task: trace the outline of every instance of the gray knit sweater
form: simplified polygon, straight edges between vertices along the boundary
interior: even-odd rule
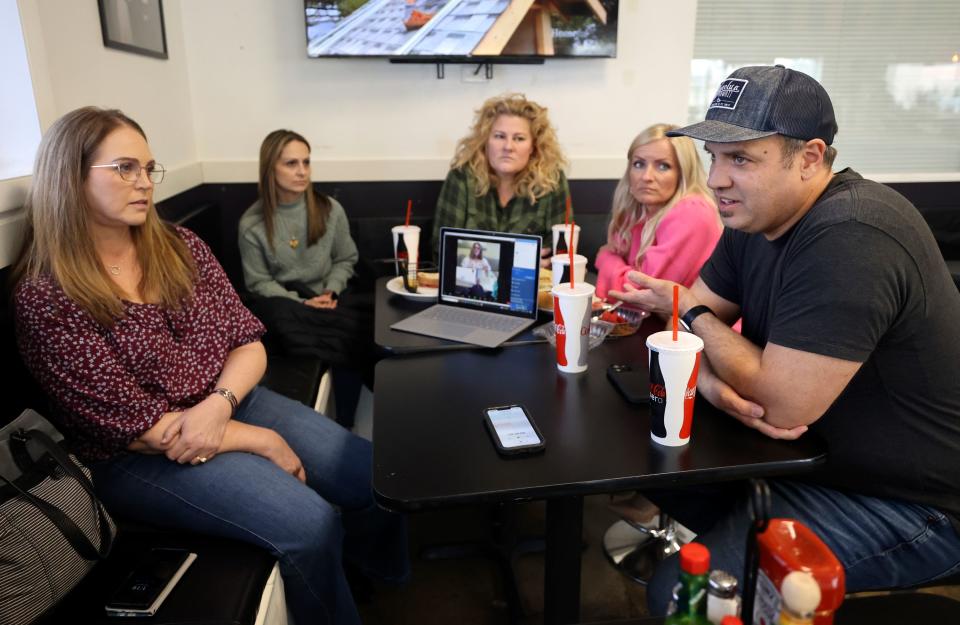
[[[260,199],[245,211],[239,222],[239,245],[246,287],[250,292],[263,296],[278,296],[303,301],[297,294],[284,288],[281,284],[293,281],[300,281],[319,294],[327,290],[340,293],[353,273],[353,269],[358,259],[358,250],[350,235],[348,221],[343,207],[333,198],[325,234],[313,245],[307,247],[306,205],[303,195],[296,203],[278,205],[275,216],[273,250],[267,242]]]

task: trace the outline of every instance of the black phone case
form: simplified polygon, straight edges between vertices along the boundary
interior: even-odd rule
[[[607,376],[613,385],[629,403],[639,405],[649,403],[649,373],[646,367],[616,364],[608,367]]]
[[[486,429],[498,453],[505,456],[514,456],[528,454],[533,454],[541,452],[545,449],[545,441],[542,434],[526,408],[518,404],[498,406],[485,408],[482,419]],[[532,428],[539,438],[541,442],[536,445],[513,448],[504,448],[501,444],[494,427],[486,412],[493,410],[500,410],[515,406],[520,407],[523,411]]]
[[[107,610],[145,610],[153,604],[163,591],[190,554],[189,550],[176,548],[153,548],[147,553],[145,558],[136,564],[120,586],[115,589],[106,605]]]

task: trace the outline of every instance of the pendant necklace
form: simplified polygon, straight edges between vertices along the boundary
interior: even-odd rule
[[[120,275],[120,269],[119,265],[109,265],[108,268],[110,274],[116,276]]]

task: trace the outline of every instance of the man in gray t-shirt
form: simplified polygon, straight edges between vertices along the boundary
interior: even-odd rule
[[[683,326],[703,339],[705,347],[698,383],[699,393],[744,424],[774,438],[795,439],[810,429],[824,437],[829,449],[827,465],[818,473],[795,481],[772,481],[773,516],[795,518],[809,526],[831,547],[846,569],[848,591],[919,584],[960,569],[960,387],[952,375],[960,356],[960,297],[927,226],[915,208],[900,195],[849,170],[833,173],[835,122],[831,100],[821,85],[807,75],[778,66],[740,68],[722,83],[703,122],[670,133],[702,139],[712,159],[708,184],[714,189],[725,232],[694,286],[679,291]],[[696,498],[672,492],[648,495],[695,532],[712,551],[711,567],[741,572],[748,518],[742,499],[725,490],[726,504],[720,505],[701,491]],[[672,309],[672,284],[634,272],[626,292],[613,294],[636,305],[668,315]],[[648,592],[651,612],[661,613],[676,577],[676,563],[669,559],[657,572]],[[742,317],[742,336],[729,326]]]

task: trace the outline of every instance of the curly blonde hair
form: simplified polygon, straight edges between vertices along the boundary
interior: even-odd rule
[[[625,257],[631,248],[632,240],[631,231],[638,221],[646,217],[646,221],[641,232],[641,243],[632,264],[639,266],[644,254],[653,243],[658,225],[678,201],[691,194],[698,194],[713,205],[712,193],[707,186],[705,172],[694,142],[687,136],[667,137],[666,133],[679,126],[663,123],[651,125],[634,138],[627,152],[627,167],[615,190],[612,205],[612,216],[608,231],[608,244],[613,251]],[[635,199],[630,191],[630,170],[634,152],[640,147],[661,139],[667,139],[672,147],[678,162],[680,173],[676,191],[660,210],[653,214],[644,215],[644,206]]]
[[[568,164],[561,149],[554,129],[549,121],[546,108],[526,98],[522,93],[508,93],[488,99],[475,113],[475,117],[470,134],[459,141],[451,166],[455,169],[466,168],[478,184],[476,194],[479,198],[497,185],[498,180],[487,159],[486,148],[494,122],[502,115],[524,118],[530,123],[533,147],[529,162],[522,172],[513,179],[513,187],[515,195],[527,197],[532,203],[560,187],[562,169]]]

